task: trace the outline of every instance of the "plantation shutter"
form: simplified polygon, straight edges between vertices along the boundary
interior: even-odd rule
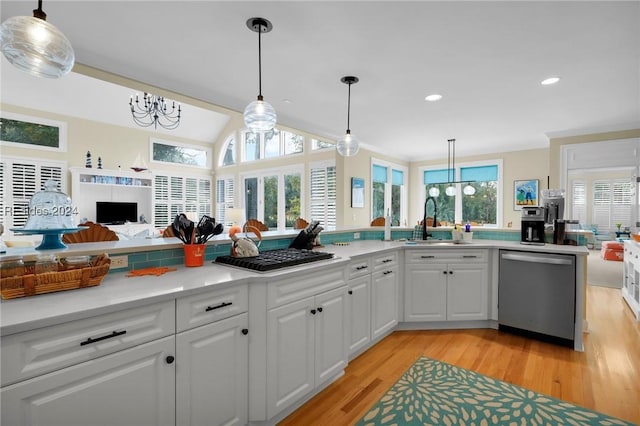
[[[66,167],[66,163],[49,161],[17,159],[7,157],[2,160],[0,175],[2,179],[0,189],[2,212],[2,224],[8,229],[16,227],[23,227],[27,222],[29,215],[29,204],[34,194],[44,189],[44,183],[51,178],[58,183],[58,189],[66,193],[66,174],[62,173]]]
[[[233,225],[226,221],[226,209],[234,207],[234,180],[231,178],[221,178],[216,181],[217,188],[216,193],[216,217],[217,221],[228,226]]]
[[[312,166],[310,170],[310,211],[311,215],[310,220],[318,220],[324,228],[331,227],[335,228],[337,219],[336,206],[336,170],[335,166]]]
[[[593,187],[592,223],[598,225],[598,233],[611,232],[610,226],[611,220],[610,212],[611,200],[611,184],[608,182],[594,182]]]
[[[619,223],[623,226],[631,226],[631,207],[632,202],[631,183],[627,181],[612,182],[612,197],[611,216],[612,220],[611,224],[615,227],[615,223]]]
[[[188,214],[197,220],[203,215],[210,215],[212,207],[211,190],[211,178],[187,177],[167,175],[156,175],[154,183],[154,222],[157,227],[165,227],[172,223],[176,215],[183,213]]]
[[[584,181],[572,181],[572,194],[571,198],[572,202],[571,207],[571,217],[576,220],[583,224],[587,224],[586,195],[586,187]]]

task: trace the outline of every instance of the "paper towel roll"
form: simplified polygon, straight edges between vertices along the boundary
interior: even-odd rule
[[[391,216],[387,215],[385,218],[384,233],[384,240],[386,241],[390,241],[391,239],[391,228],[390,230],[391,224],[391,220],[392,222]]]

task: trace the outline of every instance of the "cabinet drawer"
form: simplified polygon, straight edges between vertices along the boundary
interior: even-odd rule
[[[488,258],[487,250],[483,249],[463,249],[454,248],[446,250],[420,250],[406,250],[405,254],[406,264],[431,262],[438,263],[468,263],[487,262]]]
[[[374,271],[378,271],[398,264],[398,251],[393,252],[388,252],[384,254],[373,257],[373,265]]]
[[[177,311],[176,317],[177,331],[179,332],[223,319],[248,311],[248,285],[242,284],[201,294],[191,296],[178,299],[176,307]]]
[[[1,361],[2,375],[2,386],[92,359],[146,342],[170,335],[175,333],[175,304],[173,300],[166,302],[125,310],[6,336],[2,336],[1,343],[2,357]]]
[[[348,279],[351,279],[363,276],[371,273],[372,270],[369,258],[365,258],[359,260],[357,259],[350,262],[348,266]]]
[[[306,274],[269,283],[267,293],[267,308],[269,309],[278,306],[336,288],[345,284],[345,269],[340,267]]]

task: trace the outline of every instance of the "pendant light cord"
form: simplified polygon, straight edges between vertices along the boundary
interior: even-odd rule
[[[449,143],[448,150],[448,183],[452,183],[455,179],[455,139],[449,139],[448,142]]]
[[[46,14],[42,9],[42,0],[38,0],[38,8],[34,10],[33,11],[33,16],[36,18],[43,19],[41,20],[46,20]]]
[[[348,104],[347,123],[347,128],[346,133],[349,134],[350,134],[350,94],[351,82],[349,82],[348,87]]]
[[[259,24],[258,33],[258,37],[259,57],[259,86],[259,91],[258,100],[262,100],[263,98],[261,88],[261,38],[262,28],[263,28],[261,24]]]

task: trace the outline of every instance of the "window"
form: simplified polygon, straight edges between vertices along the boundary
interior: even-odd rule
[[[57,121],[11,113],[2,111],[0,118],[0,145],[43,150],[52,151],[66,152],[67,144],[67,130],[66,123]]]
[[[298,166],[279,170],[267,170],[243,176],[244,204],[246,211],[247,219],[258,219],[271,229],[281,229],[292,228],[297,218],[301,216],[302,196],[302,166]]]
[[[310,163],[310,216],[309,221],[319,221],[321,225],[326,229],[335,229],[336,225],[337,213],[336,207],[337,203],[336,192],[336,168],[334,162],[328,163]]]
[[[165,227],[172,223],[175,216],[181,213],[184,213],[193,218],[199,219],[202,215],[211,215],[212,208],[211,191],[211,179],[203,177],[188,177],[168,174],[166,175],[156,175],[154,181],[154,222],[156,227]]]
[[[261,159],[275,158],[303,152],[304,136],[278,129],[273,129],[266,132],[260,132],[256,133],[246,130],[242,132],[243,136],[243,161],[253,161]]]
[[[216,216],[217,222],[222,223],[226,226],[230,226],[233,224],[226,221],[226,209],[234,207],[234,192],[235,182],[233,177],[221,177],[216,180]]]
[[[335,144],[328,142],[316,139],[312,139],[311,142],[312,147],[312,151],[322,150],[331,149],[335,148]]]
[[[32,195],[44,189],[44,183],[51,178],[59,183],[58,187],[62,192],[66,192],[66,173],[62,172],[66,169],[66,163],[46,160],[23,159],[7,157],[3,157],[0,166],[0,206],[2,210],[2,223],[7,230],[16,227],[23,227],[26,223],[29,216],[28,208]],[[74,218],[75,223],[80,218]]]
[[[223,145],[223,149],[221,150],[220,161],[218,162],[219,166],[227,166],[236,164],[235,155],[235,134],[228,138]]]
[[[406,196],[405,177],[408,172],[405,167],[374,159],[372,166],[372,204],[371,209],[372,215],[371,219],[386,216],[387,212],[391,212],[392,222],[395,225],[406,224],[406,216],[407,212],[406,201]]]
[[[615,223],[620,223],[624,226],[631,226],[631,201],[632,197],[631,188],[631,183],[628,181],[605,180],[601,181],[595,181],[593,184],[593,196],[592,223],[598,225],[598,233],[612,232],[615,228]]]
[[[152,138],[151,141],[151,158],[153,162],[175,164],[194,167],[211,169],[211,158],[212,152],[210,148],[195,146]]]
[[[449,184],[450,177],[447,169],[436,168],[432,169],[423,169],[423,181],[424,185],[423,194],[425,198],[431,193],[436,193],[437,213],[437,220],[447,225],[469,222],[485,225],[497,226],[499,222],[499,211],[498,207],[501,203],[500,178],[501,160],[488,164],[478,164],[462,166],[453,170],[453,182],[466,181],[462,183],[455,183]],[[475,194],[465,194],[464,189],[468,184],[475,189]],[[447,195],[448,187],[453,192],[452,196]],[[429,192],[436,187],[438,191]]]

